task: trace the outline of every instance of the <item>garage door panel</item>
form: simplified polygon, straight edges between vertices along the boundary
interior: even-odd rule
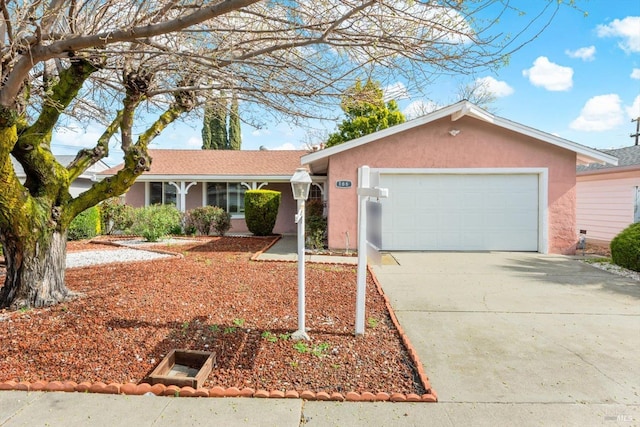
[[[499,174],[408,174],[384,175],[380,176],[380,186],[389,188],[389,199],[383,199],[382,243],[384,249],[393,250],[509,250],[538,251],[538,176],[534,174],[503,175]]]

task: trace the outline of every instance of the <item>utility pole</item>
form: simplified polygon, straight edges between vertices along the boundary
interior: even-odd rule
[[[640,131],[640,117],[639,117],[635,119],[631,119],[631,122],[636,122],[636,133],[634,134],[630,134],[630,137],[635,137],[635,145],[638,145],[639,141]]]

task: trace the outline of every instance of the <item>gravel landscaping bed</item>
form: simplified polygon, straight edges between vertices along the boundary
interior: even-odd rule
[[[172,255],[168,254],[128,248],[106,249],[103,248],[99,250],[95,250],[78,252],[67,252],[66,265],[67,269],[71,268],[84,267],[94,265],[101,265],[111,263],[125,262],[146,261],[171,257]]]
[[[365,337],[354,337],[356,266],[307,264],[307,325],[312,342],[293,342],[288,335],[297,329],[297,267],[295,263],[271,263],[251,261],[251,256],[272,242],[268,239],[223,237],[153,246],[154,249],[181,254],[142,262],[113,263],[68,269],[66,275],[69,288],[82,296],[76,299],[50,308],[14,312],[0,311],[0,381],[82,381],[126,384],[142,382],[171,349],[187,349],[216,352],[216,364],[203,387],[242,388],[340,393],[355,392],[421,394],[425,392],[414,365],[392,321],[384,300],[369,276],[367,287],[367,324]],[[131,249],[116,249],[112,246],[70,241],[67,255],[87,258],[89,249],[92,256],[118,256],[129,259]]]

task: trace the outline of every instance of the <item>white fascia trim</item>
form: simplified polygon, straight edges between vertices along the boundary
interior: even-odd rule
[[[539,247],[538,252],[545,254],[548,254],[549,250],[548,245],[548,184],[549,180],[548,175],[548,169],[544,168],[539,175],[538,187],[539,193]]]
[[[551,144],[571,151],[575,152],[579,161],[586,163],[593,163],[593,162],[610,164],[616,166],[619,160],[615,157],[602,152],[582,145],[524,125],[505,119],[499,118],[495,118],[494,124],[504,128]]]
[[[539,174],[549,170],[546,168],[375,168],[370,171],[375,171],[381,174],[400,174],[404,175],[415,174],[469,174]]]
[[[465,116],[469,116],[491,123],[495,122],[496,117],[490,113],[468,102],[466,102],[458,111],[451,114],[451,120],[456,121],[460,119]]]
[[[428,175],[445,174],[453,175],[464,174],[497,174],[510,175],[517,174],[538,175],[538,253],[548,254],[548,168],[379,168],[370,170],[382,174],[397,174],[408,175],[412,174],[419,175],[430,174]]]

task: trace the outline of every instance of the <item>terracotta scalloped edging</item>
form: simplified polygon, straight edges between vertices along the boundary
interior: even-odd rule
[[[258,251],[251,257],[251,261],[259,261],[258,258],[259,256],[268,250],[278,242],[282,237],[282,235],[279,235],[275,236],[269,236],[271,237],[275,237],[269,244],[262,249]]]
[[[106,384],[102,382],[91,383],[85,382],[78,384],[71,381],[53,381],[49,382],[40,380],[33,383],[10,380],[0,383],[0,391],[41,391],[74,392],[108,394],[139,395],[149,393],[159,396],[184,397],[209,397],[213,398],[228,397],[239,397],[285,399],[292,398],[317,401],[380,402],[386,401],[397,402],[436,402],[437,398],[432,392],[420,396],[416,394],[390,393],[380,392],[376,394],[369,392],[360,393],[351,391],[344,394],[336,392],[331,393],[306,390],[302,392],[291,390],[283,391],[245,388],[241,390],[236,387],[224,388],[217,386],[210,389],[204,388],[195,389],[189,386],[179,387],[173,385],[165,386],[160,384],[152,385],[145,383],[136,384],[132,383],[119,384],[115,383]]]

